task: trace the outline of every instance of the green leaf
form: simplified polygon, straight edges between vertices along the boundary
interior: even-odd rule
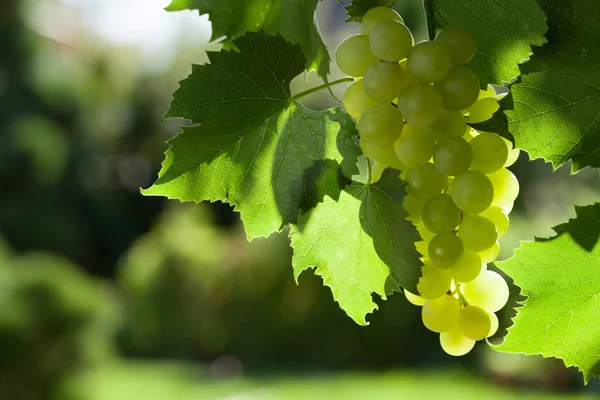
[[[370,9],[376,7],[381,6],[391,8],[399,0],[353,0],[350,5],[345,7],[349,16],[346,22],[360,22],[365,13]]]
[[[268,235],[288,223],[295,223],[299,214],[315,206],[326,195],[336,200],[342,188],[357,171],[356,164],[360,150],[353,138],[357,134],[355,124],[347,114],[338,109],[314,112],[290,98],[289,82],[302,71],[305,60],[299,45],[292,45],[279,35],[272,36],[262,32],[247,34],[233,42],[240,51],[224,51],[209,54],[210,65],[194,66],[191,76],[181,82],[166,117],[184,117],[199,125],[184,128],[182,133],[168,142],[170,146],[157,181],[151,188],[142,192],[147,195],[159,195],[186,201],[220,200],[232,203],[241,214],[249,239]]]
[[[491,129],[506,130],[506,125],[514,138],[517,146],[526,150],[532,158],[541,158],[552,163],[555,168],[570,160],[574,161],[571,169],[575,172],[587,166],[600,167],[600,76],[600,42],[597,37],[600,18],[597,5],[587,0],[552,1],[548,0],[538,0],[548,17],[549,30],[547,34],[548,43],[541,48],[534,49],[534,55],[528,63],[523,66],[521,79],[511,86],[512,102],[505,104],[503,109],[505,116],[499,115]]]
[[[522,294],[527,296],[524,306],[518,309],[518,314],[503,343],[495,348],[502,351],[514,353],[540,354],[546,357],[562,358],[567,366],[575,366],[583,373],[586,383],[594,376],[600,374],[600,309],[598,304],[600,297],[600,247],[598,243],[600,216],[600,203],[584,207],[576,207],[577,218],[554,228],[557,235],[549,239],[536,239],[536,242],[525,242],[510,259],[497,264],[510,275],[521,289]]]
[[[316,8],[319,0],[248,0],[244,1],[236,0],[173,0],[167,8],[168,11],[178,11],[188,9],[199,10],[200,14],[208,14],[212,24],[212,37],[214,41],[226,35],[228,42],[232,41],[248,32],[252,32],[262,29],[272,34],[281,33],[285,39],[293,43],[300,43],[304,52],[307,56],[306,67],[308,71],[315,70],[325,81],[329,72],[330,58],[326,47],[321,37],[315,13]]]
[[[500,85],[509,81],[520,74],[518,65],[529,58],[532,45],[539,46],[545,43],[544,34],[547,30],[545,14],[534,0],[513,0],[493,1],[471,0],[454,1],[444,0],[424,0],[431,39],[440,30],[446,26],[453,25],[463,28],[475,38],[477,45],[477,53],[469,63],[469,67],[475,72],[481,83],[483,89],[488,83]]]
[[[398,173],[388,169],[378,183],[366,185],[355,182],[342,192],[338,202],[328,197],[314,209],[300,217],[297,226],[292,226],[291,237],[294,252],[292,261],[296,278],[305,270],[314,267],[316,274],[322,276],[324,284],[330,287],[334,298],[345,312],[359,324],[367,325],[365,316],[378,307],[372,300],[373,292],[384,298],[400,285],[415,294],[421,265],[414,243],[419,237],[413,225],[405,220],[407,214],[403,208],[404,184],[398,177]]]

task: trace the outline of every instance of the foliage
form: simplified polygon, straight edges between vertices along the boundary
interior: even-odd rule
[[[233,42],[241,50],[210,54],[211,65],[193,67],[193,71],[176,92],[167,116],[187,118],[199,125],[188,128],[169,142],[171,146],[157,182],[144,194],[161,195],[186,201],[223,200],[233,204],[242,215],[249,239],[266,236],[288,223],[295,223],[299,214],[315,206],[325,195],[337,199],[345,181],[357,172],[355,165],[360,151],[353,139],[356,129],[351,119],[339,110],[313,111],[296,102],[289,94],[289,81],[304,70],[304,59],[299,45],[292,45],[279,36],[270,36],[263,32],[247,34]]]
[[[600,251],[597,246],[598,236],[598,221],[600,221],[600,204],[577,208],[577,218],[554,228],[557,236],[547,239],[538,239],[532,243],[524,242],[512,258],[498,265],[510,275],[521,289],[521,293],[527,297],[504,341],[497,349],[504,351],[557,357],[562,358],[567,366],[576,366],[584,375],[586,382],[592,377],[600,373],[598,350],[600,323],[598,316],[597,298],[600,294],[600,281],[597,276],[600,265]]]
[[[374,7],[392,7],[399,0],[353,0],[349,5],[345,7],[347,11],[349,17],[346,22],[360,22],[364,14],[370,9]]]
[[[415,293],[420,271],[420,256],[416,251],[413,244],[418,238],[405,218],[407,214],[401,204],[405,187],[393,170],[389,170],[378,183],[366,185],[355,183],[346,187],[339,200],[328,199],[313,210],[300,218],[297,227],[292,227],[291,238],[294,251],[293,262],[296,278],[306,269],[315,266],[317,274],[323,277],[323,283],[331,288],[334,298],[351,318],[360,324],[366,325],[365,315],[378,306],[372,301],[372,292],[385,298],[400,286]]]
[[[58,397],[66,384],[79,374],[93,367],[111,353],[111,344],[115,328],[115,303],[103,286],[87,277],[75,266],[59,257],[31,253],[21,257],[11,258],[3,253],[0,267],[1,285],[0,307],[3,311],[0,317],[0,351],[3,355],[0,361],[0,399],[40,400]]]
[[[587,166],[600,167],[600,158],[598,154],[600,124],[598,118],[600,87],[600,46],[597,39],[597,27],[600,22],[600,16],[594,3],[584,0],[571,0],[559,3],[548,0],[538,0],[548,17],[547,45],[535,49],[531,61],[522,66],[523,75],[510,87],[512,97],[503,102],[503,107],[490,123],[482,125],[482,129],[497,132],[513,138],[517,146],[523,148],[534,158],[541,158],[552,163],[555,168],[572,159],[574,172]]]
[[[304,1],[290,0],[256,0],[241,2],[237,0],[174,0],[166,9],[170,11],[177,11],[185,9],[197,9],[202,14],[208,13],[213,26],[213,39],[218,39],[226,36],[230,42],[246,33],[262,29],[273,34],[281,33],[286,40],[295,43],[299,43],[307,57],[304,61],[308,71],[315,70],[325,80],[329,71],[330,57],[321,37],[315,15],[315,10],[319,0],[308,0]]]

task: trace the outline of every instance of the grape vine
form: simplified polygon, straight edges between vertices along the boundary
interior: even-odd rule
[[[174,0],[168,10],[194,9],[210,15],[215,37],[226,36],[228,50],[209,54],[210,65],[195,66],[176,92],[166,117],[188,118],[193,125],[171,140],[157,183],[143,192],[186,201],[225,201],[240,212],[248,238],[267,236],[289,225],[295,275],[313,267],[344,311],[359,324],[367,324],[366,315],[377,307],[371,295],[385,297],[402,290],[409,302],[422,307],[424,327],[440,334],[441,349],[454,356],[468,353],[478,341],[493,335],[500,325],[495,313],[504,307],[509,297],[508,285],[500,275],[487,267],[499,254],[499,239],[509,228],[509,215],[520,188],[509,167],[517,160],[521,148],[558,165],[573,159],[573,170],[595,165],[600,144],[595,103],[600,79],[600,50],[593,35],[600,24],[600,12],[585,0],[567,0],[564,5],[548,0],[504,0],[500,2],[426,0],[424,4],[430,39],[415,44],[411,32],[393,6],[394,0],[355,0],[347,7],[348,21],[360,22],[360,33],[349,37],[335,51],[337,66],[348,77],[327,82],[330,60],[313,13],[319,0],[296,2],[291,0],[265,1],[263,11],[246,15],[241,24],[230,11],[235,2],[207,0]],[[596,327],[597,307],[590,307],[600,289],[567,284],[567,270],[544,256],[549,253],[577,265],[577,273],[588,282],[598,282],[599,262],[592,242],[577,235],[581,231],[598,238],[598,228],[589,229],[600,206],[593,205],[580,212],[576,220],[556,228],[557,237],[525,245],[511,259],[496,264],[511,276],[527,298],[499,350],[558,357],[583,371],[586,382],[600,371],[600,352],[596,336],[574,343],[561,341],[565,334],[576,338]],[[341,107],[322,111],[309,110],[298,101],[306,94],[349,82]],[[326,82],[317,88],[292,96],[289,85],[293,77],[314,69]],[[565,295],[557,300],[553,290],[541,290],[549,265]],[[568,314],[577,314],[578,328],[559,323]],[[489,85],[509,87],[507,96]],[[359,170],[360,160],[366,159],[366,171]],[[545,329],[548,334],[532,342]],[[290,22],[288,15],[302,15]],[[548,311],[558,303],[561,310]]]

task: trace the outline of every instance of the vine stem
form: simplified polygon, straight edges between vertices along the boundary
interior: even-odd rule
[[[293,96],[291,99],[293,101],[297,100],[308,95],[319,91],[323,89],[329,88],[336,85],[347,82],[351,82],[354,81],[354,78],[348,77],[340,79],[339,79],[335,81],[327,83],[307,90],[299,93]]]
[[[368,158],[366,158],[367,164],[367,185],[371,184],[372,182],[372,169],[371,160]]]

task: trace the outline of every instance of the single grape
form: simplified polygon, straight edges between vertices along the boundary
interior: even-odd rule
[[[482,99],[478,100],[465,111],[469,113],[468,119],[470,123],[479,123],[491,119],[493,115],[499,108],[499,104],[497,99],[492,97],[487,97]]]
[[[506,210],[507,207],[512,208],[512,205],[519,193],[519,184],[517,179],[512,172],[505,168],[501,168],[493,173],[487,175],[493,185],[494,193],[492,205],[500,207]]]
[[[369,37],[365,35],[353,35],[344,40],[339,46],[336,52],[336,61],[338,66],[343,73],[355,77],[362,77],[369,66],[378,60],[376,56],[371,51],[369,43]]]
[[[367,95],[364,89],[362,80],[358,80],[349,85],[344,94],[343,103],[346,110],[356,121],[359,121],[363,113],[369,108],[377,103]]]
[[[478,171],[470,170],[454,178],[451,188],[451,196],[456,205],[462,210],[467,213],[478,213],[483,211],[490,206],[494,197],[494,188],[489,178],[484,174]]]
[[[414,223],[415,224],[419,223],[422,219],[422,212],[424,201],[418,199],[414,197],[409,194],[404,197],[403,205],[405,209],[409,215],[406,219]]]
[[[442,102],[439,94],[433,86],[422,83],[415,83],[405,87],[400,93],[398,97],[398,108],[406,120],[408,122],[416,126],[426,127],[433,123],[440,117],[442,110]]]
[[[494,335],[497,331],[499,327],[499,321],[495,313],[491,312],[489,312],[488,315],[490,319],[491,323],[490,331],[487,336],[488,337],[490,337]]]
[[[473,349],[476,342],[473,340],[468,338],[461,333],[458,328],[453,328],[453,329],[440,333],[440,343],[443,350],[448,354],[452,356],[462,356],[468,353]]]
[[[440,141],[447,138],[454,137],[463,137],[467,130],[467,124],[464,115],[458,111],[450,111],[442,109],[440,117],[432,124],[427,128],[433,132],[434,132],[436,141]]]
[[[432,83],[441,80],[449,72],[451,65],[451,61],[450,56],[446,48],[438,43],[431,41],[423,41],[411,48],[407,56],[407,68],[410,74],[418,81],[426,83]]]
[[[483,132],[471,140],[470,145],[472,149],[473,159],[471,165],[471,169],[477,170],[486,174],[494,172],[501,168],[506,162],[508,155],[508,149],[502,138],[496,134]]]
[[[369,42],[372,53],[378,58],[384,61],[393,62],[398,62],[406,57],[413,43],[413,38],[408,28],[400,21],[382,21],[374,27],[369,36]]]
[[[427,300],[406,290],[404,290],[405,297],[406,297],[409,302],[417,306],[423,306]]]
[[[461,257],[464,251],[463,242],[453,233],[440,233],[433,237],[429,243],[428,250],[428,254],[429,258],[434,265],[439,268],[446,269],[451,268]]]
[[[476,75],[470,70],[461,66],[453,66],[445,77],[441,80],[435,83],[434,86],[439,93],[442,100],[442,104],[444,108],[449,110],[458,111],[465,109],[472,105],[477,99],[479,92],[479,81]]]
[[[435,144],[433,136],[430,132],[408,123],[404,126],[403,132],[394,144],[394,149],[399,160],[410,168],[418,167],[427,164],[433,155]]]
[[[479,307],[471,305],[468,305],[461,310],[458,321],[458,327],[462,334],[473,340],[481,340],[487,337],[491,328],[491,321],[487,311]]]
[[[449,195],[445,194],[441,194],[426,201],[423,207],[422,214],[422,219],[424,224],[431,232],[438,233],[451,232],[458,226],[461,221],[461,211],[456,206]]]
[[[513,143],[506,139],[507,138],[502,138],[507,146],[508,150],[508,155],[507,160],[504,165],[503,167],[506,168],[512,165],[516,162],[519,157],[520,153],[520,149],[516,148],[513,148]]]
[[[363,86],[367,95],[374,100],[381,103],[388,103],[397,98],[398,94],[404,86],[405,77],[403,72],[398,63],[392,63],[383,61],[379,61],[371,65],[366,71],[363,78]]]
[[[436,168],[446,175],[451,176],[456,176],[461,174],[468,170],[473,156],[471,148],[467,141],[460,137],[450,137],[439,142],[435,147],[433,158]]]
[[[417,289],[422,297],[426,299],[436,299],[446,294],[450,288],[451,282],[451,277],[448,271],[437,268],[427,261],[422,268],[422,274],[417,285]]]
[[[494,206],[490,206],[490,207],[479,214],[479,215],[488,219],[493,222],[498,232],[498,236],[504,235],[508,229],[509,225],[509,219],[507,215],[501,208]]]
[[[374,140],[387,143],[393,142],[399,137],[402,132],[403,126],[403,121],[402,116],[396,108],[388,104],[377,104],[368,108],[363,114],[358,124],[358,129],[361,140],[364,139],[370,141]]]
[[[465,249],[460,259],[452,266],[451,271],[452,277],[455,281],[460,282],[466,282],[470,281],[474,279],[481,273],[483,265],[481,258],[478,253],[470,251]]]
[[[485,264],[493,262],[496,260],[499,254],[500,248],[498,240],[491,248],[482,252],[478,252],[481,258],[483,263]]]
[[[408,194],[419,200],[428,200],[440,194],[447,187],[447,179],[432,163],[426,163],[424,165],[410,169],[406,175],[407,189]]]
[[[386,21],[396,21],[403,22],[402,18],[397,12],[390,8],[381,6],[379,7],[374,7],[370,9],[366,12],[362,18],[361,23],[361,33],[364,35],[369,35],[375,26],[381,22]]]
[[[485,251],[493,246],[498,238],[496,226],[488,219],[478,215],[467,215],[462,221],[458,229],[458,236],[461,240],[465,248],[475,252]]]
[[[422,311],[422,319],[425,326],[428,329],[435,332],[444,332],[454,328],[457,324],[460,312],[460,305],[457,299],[450,295],[443,295],[443,296],[435,299],[427,300],[423,306]]]
[[[445,46],[449,52],[453,65],[462,64],[466,63],[472,59],[476,51],[476,45],[474,40],[470,34],[463,29],[456,26],[447,26],[436,34],[435,41]]]
[[[507,283],[500,275],[493,271],[487,270],[483,272],[474,280],[461,285],[461,290],[465,298],[469,304],[480,307],[489,312],[497,312],[505,306],[509,297],[509,289]]]
[[[402,170],[407,167],[397,158],[393,148],[393,142],[379,141],[376,139],[370,139],[364,138],[360,140],[360,146],[364,155],[370,159],[378,163],[382,166],[396,168],[394,169]]]

